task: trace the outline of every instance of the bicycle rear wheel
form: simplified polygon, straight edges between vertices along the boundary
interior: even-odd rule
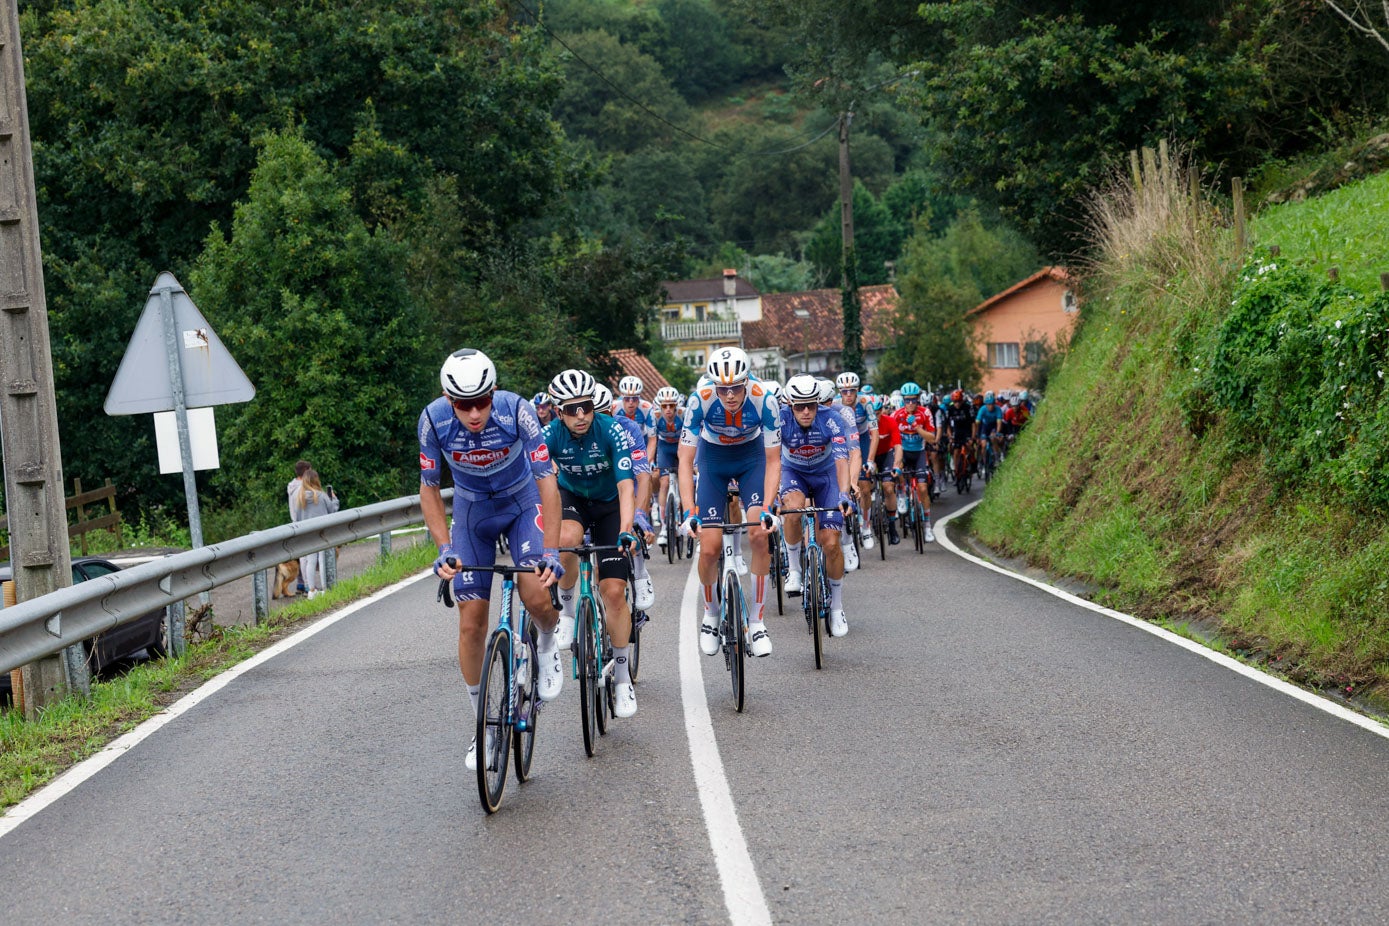
[[[783,547],[781,530],[778,530],[768,536],[768,541],[771,558],[770,570],[775,583],[778,613],[784,616],[784,594],[786,562],[786,552]]]
[[[735,573],[731,572],[726,576],[724,598],[724,646],[736,712],[742,712],[745,704],[745,661],[746,639],[743,616],[743,600],[741,586]]]
[[[808,558],[804,596],[806,615],[814,645],[814,659],[817,670],[823,668],[823,613],[824,605],[822,576],[823,568],[823,551],[817,546]]]
[[[880,560],[885,561],[887,542],[887,531],[886,527],[887,517],[880,486],[874,490],[872,498],[871,520],[872,528],[880,553]]]
[[[579,683],[583,741],[586,755],[592,757],[595,753],[598,734],[596,708],[599,697],[596,688],[596,641],[593,635],[594,616],[592,601],[581,597],[576,617],[575,662]]]
[[[518,782],[525,782],[530,775],[536,729],[541,702],[536,695],[536,674],[538,670],[538,660],[534,639],[525,641],[525,656],[532,671],[526,685],[517,687],[517,715],[525,720],[526,729],[513,728],[512,739],[515,776]],[[531,633],[536,632],[532,624]]]
[[[511,744],[511,724],[508,712],[508,697],[511,685],[511,659],[509,634],[495,630],[489,640],[483,663],[476,723],[476,767],[479,796],[484,810],[489,814],[496,812],[501,804],[505,788],[509,748]]]
[[[613,659],[611,642],[605,627],[597,636],[598,641],[596,665],[596,683],[597,699],[595,717],[599,734],[607,735],[608,721],[614,699],[613,678],[611,674],[604,674],[604,669]]]
[[[640,620],[634,612],[633,619],[633,624],[630,641],[629,660],[629,671],[630,679],[634,684],[638,681],[640,661],[641,641],[641,631],[647,621],[642,611],[643,616]]]

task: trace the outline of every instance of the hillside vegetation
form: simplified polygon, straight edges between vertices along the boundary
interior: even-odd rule
[[[1316,199],[1270,208],[1252,223],[1253,252],[1237,255],[1226,217],[1205,202],[1194,203],[1172,173],[1146,178],[1141,192],[1120,181],[1092,200],[1092,229],[1100,248],[1087,276],[1082,324],[1050,392],[971,521],[983,541],[1052,571],[1082,578],[1097,588],[1097,599],[1272,664],[1294,680],[1344,695],[1373,697],[1382,709],[1389,686],[1389,422],[1384,391],[1389,364],[1389,295],[1380,291],[1379,274],[1389,263],[1376,249],[1389,235],[1389,175],[1379,175]],[[1339,267],[1339,283],[1325,272]]]

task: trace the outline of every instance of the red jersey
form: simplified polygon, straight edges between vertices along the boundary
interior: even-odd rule
[[[925,438],[916,431],[916,427],[921,427],[934,436],[935,431],[934,414],[928,409],[919,405],[913,408],[904,407],[895,411],[894,418],[899,430],[899,440],[905,452],[918,452],[923,449]],[[910,427],[907,422],[909,418],[913,419],[913,423]]]
[[[878,418],[878,428],[879,440],[877,450],[879,456],[889,453],[900,444],[900,432],[896,421],[893,417],[879,413]]]
[[[1005,422],[1016,427],[1020,428],[1027,423],[1030,418],[1030,414],[1024,405],[1010,406],[1004,411],[1003,417]]]

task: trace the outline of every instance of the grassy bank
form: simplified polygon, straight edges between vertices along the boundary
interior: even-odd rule
[[[139,724],[196,687],[334,609],[427,568],[437,554],[432,544],[424,543],[393,553],[359,575],[344,579],[318,599],[297,601],[277,611],[261,626],[219,630],[211,640],[190,645],[184,657],[158,660],[139,665],[117,678],[93,684],[91,700],[68,699],[48,709],[37,722],[29,723],[14,709],[0,713],[0,810],[13,805],[72,765],[97,752],[116,737]]]
[[[1149,179],[1141,193],[1119,182],[1096,199],[1095,229],[1101,254],[1086,273],[1083,320],[1063,368],[972,521],[982,541],[1056,573],[1078,576],[1099,589],[1104,603],[1180,628],[1186,624],[1308,686],[1389,704],[1389,416],[1380,414],[1389,366],[1389,297],[1380,293],[1379,273],[1389,268],[1376,249],[1389,237],[1389,175],[1380,175],[1313,200],[1271,208],[1253,222],[1254,254],[1235,254],[1232,234],[1214,206],[1190,201],[1177,174]],[[1332,266],[1340,269],[1340,283],[1326,279]]]

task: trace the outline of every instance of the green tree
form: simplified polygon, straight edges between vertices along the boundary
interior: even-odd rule
[[[827,204],[834,202],[837,189],[837,144],[832,134],[806,146],[804,135],[781,127],[762,129],[748,129],[740,133],[721,133],[718,138],[732,150],[717,153],[723,175],[716,185],[711,184],[711,214],[719,237],[755,253],[797,252],[797,230],[811,228]]]
[[[887,262],[896,260],[906,236],[903,225],[894,219],[890,212],[862,183],[856,182],[853,195],[854,241],[859,285],[874,285],[888,282]],[[806,259],[815,267],[816,275],[832,286],[840,286],[842,274],[842,227],[840,206],[836,204],[820,219],[806,247]]]
[[[228,407],[220,423],[222,468],[213,482],[229,493],[273,494],[295,459],[306,456],[353,499],[392,497],[411,488],[415,424],[423,399],[431,395],[436,352],[426,318],[409,297],[405,277],[406,249],[382,230],[370,231],[356,211],[348,186],[331,163],[316,153],[298,129],[267,136],[245,200],[236,208],[229,237],[214,228],[191,279],[200,304],[217,318],[224,342],[258,389],[252,402]]]
[[[683,126],[689,119],[689,109],[657,60],[634,46],[600,30],[589,30],[562,37],[571,54],[564,51],[566,79],[555,106],[555,114],[569,135],[586,141],[602,152],[629,152],[661,140],[668,143],[678,136],[671,126]],[[584,62],[599,67],[603,77],[596,76]]]
[[[1037,269],[1036,251],[1017,233],[1005,227],[985,225],[977,209],[962,212],[942,236],[933,236],[924,222],[906,245],[901,276],[897,284],[901,297],[898,310],[898,333],[881,362],[879,377],[888,382],[916,381],[943,383],[961,382],[966,388],[976,388],[983,373],[965,314],[990,295],[1003,290]]]

